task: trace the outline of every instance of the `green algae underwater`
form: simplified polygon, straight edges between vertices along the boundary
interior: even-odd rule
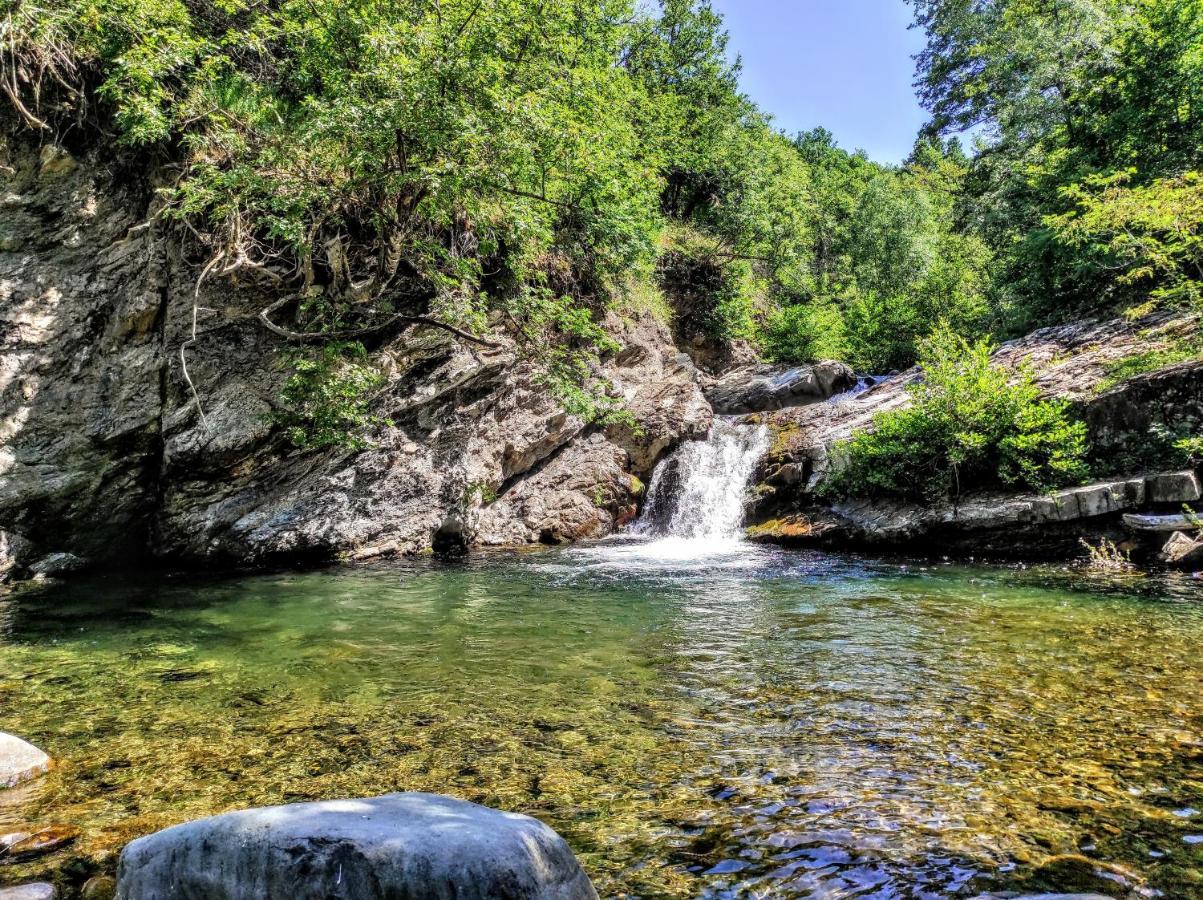
[[[48,777],[0,802],[0,831],[61,822],[82,829],[76,844],[50,858],[0,868],[0,884],[53,873],[65,880],[114,867],[114,854],[131,838],[186,820],[247,806],[423,789],[543,818],[566,837],[605,897],[813,896],[869,898],[971,896],[988,889],[1069,889],[1084,866],[1094,891],[1135,896],[1203,897],[1203,584],[1166,576],[1096,583],[1081,572],[913,565],[734,544],[696,557],[672,542],[624,539],[573,549],[490,557],[454,566],[425,560],[371,568],[215,580],[109,577],[19,591],[0,599],[0,726],[41,746],[61,761]]]

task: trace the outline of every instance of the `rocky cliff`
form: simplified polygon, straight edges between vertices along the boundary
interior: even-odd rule
[[[665,327],[646,315],[606,322],[623,349],[604,363],[639,427],[595,428],[563,412],[536,382],[536,373],[504,339],[496,350],[473,347],[444,332],[408,328],[375,348],[387,377],[375,407],[392,424],[375,428],[366,451],[297,452],[281,438],[270,417],[287,374],[278,362],[279,338],[263,328],[256,315],[271,299],[262,284],[208,280],[197,290],[198,263],[182,238],[153,215],[154,198],[144,174],[98,154],[77,158],[56,147],[6,146],[0,154],[0,571],[51,571],[147,555],[191,563],[243,564],[297,558],[366,557],[448,548],[574,539],[605,534],[634,515],[642,485],[662,452],[709,427],[711,414],[690,359],[677,352]]]

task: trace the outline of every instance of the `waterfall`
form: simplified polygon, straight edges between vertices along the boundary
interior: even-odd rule
[[[763,426],[742,425],[726,419],[716,419],[708,440],[685,443],[657,467],[649,487],[648,499],[642,515],[632,530],[639,534],[695,540],[731,540],[739,538],[744,515],[744,504],[748,483],[760,458],[769,449],[768,429]]]

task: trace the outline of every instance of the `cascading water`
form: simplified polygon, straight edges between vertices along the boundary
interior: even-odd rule
[[[708,440],[686,443],[657,467],[650,485],[647,504],[633,531],[641,535],[703,541],[730,541],[738,539],[744,515],[744,503],[748,483],[760,458],[768,450],[768,431],[766,427],[740,424],[724,419],[716,419]]]

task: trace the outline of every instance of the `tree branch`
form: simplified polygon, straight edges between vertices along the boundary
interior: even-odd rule
[[[269,331],[292,342],[299,343],[313,343],[332,340],[344,340],[378,333],[396,324],[407,324],[444,330],[465,341],[491,349],[497,349],[502,345],[478,337],[441,320],[423,316],[395,315],[377,325],[360,329],[331,332],[299,332],[284,328],[273,321],[270,315],[296,298],[287,297],[270,305],[260,312],[259,320]]]

